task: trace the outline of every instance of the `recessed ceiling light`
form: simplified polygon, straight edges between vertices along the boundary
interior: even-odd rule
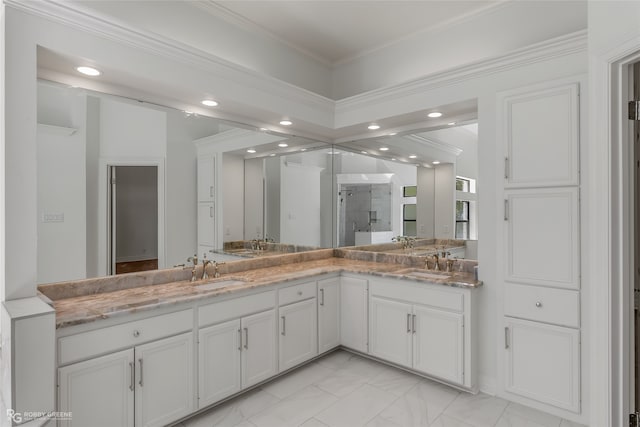
[[[252,153],[250,154],[256,153],[256,150],[254,149],[249,149],[248,148],[247,153]]]
[[[286,143],[279,143],[278,146],[282,148],[288,147],[288,144]]]
[[[442,162],[435,160],[437,161],[433,161],[432,164],[437,165],[441,163]]]
[[[86,66],[79,66],[75,69],[79,72],[85,75],[94,77],[97,76],[101,75],[100,71],[94,68]]]
[[[440,112],[432,112],[428,114],[428,117],[433,118],[437,118],[442,116],[442,113]]]
[[[202,104],[209,107],[213,107],[218,106],[218,102],[215,101],[210,99],[206,99],[201,101]]]
[[[448,126],[452,126],[456,124],[456,122],[451,122],[447,123]]]
[[[396,161],[396,158],[393,158],[390,160],[395,161]]]
[[[409,158],[414,159],[418,157],[415,155],[410,155]]]
[[[369,130],[376,130],[380,129],[380,126],[378,124],[372,123],[374,124],[370,124],[368,127]]]
[[[289,126],[293,124],[292,121],[288,120],[283,120],[279,122],[281,126],[282,125],[285,126]]]
[[[378,150],[383,151],[387,151],[390,149],[387,147],[380,147],[380,149]]]

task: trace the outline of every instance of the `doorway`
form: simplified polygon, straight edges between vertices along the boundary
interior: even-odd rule
[[[159,269],[158,259],[159,250],[158,239],[158,167],[154,165],[137,165],[117,166],[111,165],[108,170],[109,198],[108,214],[109,236],[109,274],[120,274]]]
[[[629,311],[630,315],[629,324],[630,352],[629,359],[630,363],[629,370],[630,384],[629,384],[631,412],[637,414],[640,410],[640,121],[637,113],[635,118],[630,112],[629,135],[630,143],[634,153],[635,166],[634,171],[634,222],[635,226],[634,241],[634,271],[633,292],[628,292],[631,294]],[[640,62],[630,65],[630,80],[629,85],[631,100],[640,101]]]

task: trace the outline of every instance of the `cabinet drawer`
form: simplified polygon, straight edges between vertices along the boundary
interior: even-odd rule
[[[463,292],[452,288],[448,288],[441,285],[415,284],[415,285],[393,280],[386,281],[376,280],[370,282],[370,289],[371,295],[379,296],[397,300],[440,308],[448,310],[461,312],[464,308],[464,297]]]
[[[505,289],[505,315],[525,319],[578,328],[580,326],[579,319],[579,292],[570,290],[546,288],[535,286],[508,284]]]
[[[198,326],[203,327],[229,320],[268,310],[274,307],[276,299],[275,291],[269,291],[232,299],[200,307],[198,314]]]
[[[279,292],[278,301],[280,306],[303,300],[317,296],[316,295],[316,282],[315,281],[311,282],[308,282],[280,289]]]
[[[62,365],[125,348],[132,347],[144,343],[177,334],[193,329],[193,313],[192,309],[182,311],[112,326],[100,329],[60,338],[58,342],[58,364]]]

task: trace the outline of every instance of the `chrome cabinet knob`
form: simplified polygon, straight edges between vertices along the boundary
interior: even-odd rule
[[[303,292],[302,291],[298,291],[297,294],[300,296],[302,296]]]
[[[535,304],[535,306],[539,308],[542,307],[542,303],[539,301],[538,300]]]
[[[134,330],[133,332],[133,336],[135,337],[139,337],[140,333],[138,330]]]

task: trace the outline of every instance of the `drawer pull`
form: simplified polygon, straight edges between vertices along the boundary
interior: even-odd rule
[[[142,388],[143,384],[143,360],[141,357],[139,360],[138,358],[140,369],[140,379],[139,384]]]
[[[416,332],[416,316],[414,313],[412,316],[412,329],[414,335]]]
[[[242,333],[241,329],[238,329],[239,341],[239,345],[238,350],[241,351],[242,351]]]
[[[324,306],[324,288],[323,288],[321,289],[320,290],[321,297],[320,304],[322,306]]]
[[[542,307],[542,303],[539,301],[538,300],[535,304],[536,307],[540,308]]]
[[[214,195],[213,190],[214,190],[213,186],[210,186],[209,191],[209,195],[210,197],[214,197]]]
[[[303,292],[302,291],[298,291],[297,294],[298,296],[302,296],[303,294]]]
[[[505,327],[504,330],[504,335],[505,349],[509,349],[510,345],[509,344],[509,327]]]
[[[281,334],[282,336],[286,336],[286,328],[285,330],[286,324],[286,320],[285,316],[281,316],[282,322],[282,330]]]
[[[407,314],[407,333],[411,333],[411,314]]]
[[[134,391],[135,375],[135,373],[134,362],[129,362],[130,372],[130,385],[129,387],[131,391]]]
[[[134,330],[133,332],[133,336],[137,338],[138,337],[140,336],[140,332],[138,330]]]
[[[245,339],[244,348],[248,350],[248,328],[244,328],[245,334]]]

